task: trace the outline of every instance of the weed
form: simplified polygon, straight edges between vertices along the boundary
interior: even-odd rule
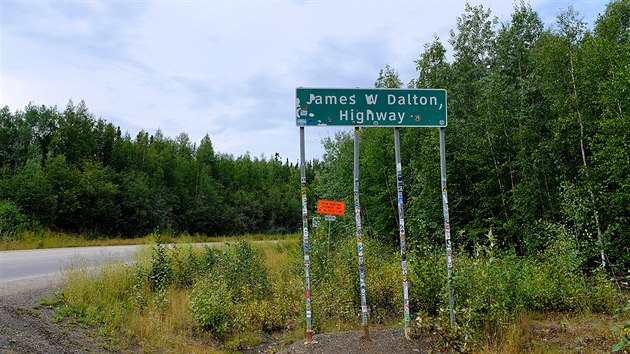
[[[25,315],[28,315],[37,318],[42,318],[42,317],[41,313],[38,312],[33,309],[31,309],[23,307],[19,307],[18,306],[17,311]]]
[[[166,247],[162,242],[159,233],[156,238],[156,244],[153,248],[153,251],[151,257],[151,268],[148,274],[148,279],[152,290],[159,292],[163,290],[170,285],[172,278],[171,260],[167,253]]]
[[[219,338],[223,338],[227,332],[232,321],[229,314],[233,312],[234,306],[231,300],[233,296],[226,282],[220,277],[205,277],[193,287],[190,297],[190,307],[194,318],[196,322],[202,329],[210,331]]]
[[[48,297],[40,299],[39,299],[33,307],[33,309],[39,309],[43,307],[49,309],[53,309],[58,305],[60,304],[60,299],[55,297]]]
[[[630,352],[630,301],[628,301],[627,305],[616,309],[613,318],[614,318],[621,322],[614,325],[611,329],[618,337],[618,342],[612,346],[612,352]]]

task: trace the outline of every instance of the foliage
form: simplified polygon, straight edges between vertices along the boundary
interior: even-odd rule
[[[196,248],[168,247],[156,238],[156,245],[141,255],[135,265],[113,264],[99,270],[91,270],[80,263],[66,272],[60,313],[71,319],[105,326],[108,332],[127,341],[139,341],[149,351],[164,345],[202,340],[188,338],[210,335],[232,350],[239,350],[239,345],[250,342],[257,333],[270,333],[284,330],[301,334],[304,326],[303,248],[298,240],[260,243],[236,243],[219,248],[206,246]],[[418,329],[440,335],[445,342],[462,350],[479,348],[501,334],[501,328],[512,325],[522,313],[593,312],[609,313],[618,303],[618,294],[608,276],[599,271],[591,274],[582,271],[579,250],[571,233],[559,233],[553,247],[541,255],[526,257],[503,251],[490,239],[491,246],[479,245],[471,255],[456,252],[453,278],[456,324],[452,330],[449,323],[445,256],[442,251],[409,251],[410,309],[417,318]],[[311,292],[314,328],[319,332],[356,327],[360,312],[356,241],[352,232],[329,237],[326,228],[319,228],[310,238]],[[402,314],[402,295],[399,251],[377,239],[364,239],[367,294],[371,324],[391,325],[400,323]]]
[[[452,46],[451,60],[439,37],[426,44],[415,64],[419,76],[408,84],[416,88],[445,88],[448,92],[449,125],[446,131],[446,152],[450,215],[454,246],[461,245],[468,251],[485,242],[485,233],[492,228],[499,249],[522,255],[537,255],[553,243],[553,229],[564,228],[573,234],[581,251],[582,267],[606,266],[618,270],[627,268],[630,263],[629,209],[628,132],[628,58],[630,54],[628,22],[630,7],[627,0],[617,0],[608,4],[591,32],[572,7],[560,13],[555,24],[546,27],[536,12],[525,2],[516,3],[510,19],[500,23],[485,7],[467,5],[448,41]],[[413,246],[423,249],[439,249],[443,239],[437,133],[428,129],[401,129],[401,142],[406,221],[409,233],[416,236]],[[360,151],[362,220],[367,234],[396,245],[398,227],[391,132],[385,129],[362,129]],[[320,197],[352,202],[352,137],[339,132],[334,138],[325,138],[322,169],[318,171],[316,191]],[[400,87],[402,82],[394,68],[386,66],[378,74],[375,87]]]
[[[617,308],[613,317],[614,318],[621,322],[617,324],[612,327],[612,331],[616,333],[618,337],[619,342],[613,345],[612,350],[613,352],[626,351],[630,350],[630,300],[627,305],[623,307]]]
[[[254,249],[251,244],[244,242],[238,242],[232,249],[233,252],[227,253],[219,266],[226,279],[229,288],[233,289],[235,297],[234,301],[238,302],[245,298],[249,297],[257,299],[261,299],[266,297],[270,288],[267,271],[263,254],[258,250]]]
[[[412,88],[445,88],[448,92],[449,125],[446,132],[449,196],[453,242],[470,250],[484,241],[486,230],[492,229],[502,250],[514,250],[517,255],[536,255],[550,244],[548,225],[561,225],[574,234],[584,257],[583,267],[605,266],[623,270],[630,264],[629,165],[628,156],[630,97],[628,58],[630,54],[629,0],[613,0],[590,27],[572,7],[560,13],[554,24],[545,24],[531,6],[523,1],[516,3],[510,18],[500,22],[487,7],[466,5],[446,41],[453,47],[450,54],[439,37],[424,45],[415,63],[418,76],[407,84]],[[160,132],[139,132],[134,136],[92,114],[85,103],[69,103],[62,108],[31,105],[11,113],[8,106],[0,109],[0,200],[9,200],[28,218],[27,231],[43,228],[79,234],[133,237],[154,232],[217,235],[298,231],[300,226],[299,167],[276,153],[272,157],[234,156],[214,151],[210,135],[194,143],[184,132],[171,139]],[[401,149],[408,232],[417,236],[412,246],[425,250],[440,248],[443,219],[440,208],[439,157],[437,134],[431,129],[401,129]],[[361,204],[366,234],[393,245],[397,243],[398,228],[391,129],[361,129]],[[326,198],[352,203],[352,136],[341,132],[323,140],[323,159],[307,161],[308,209],[313,212],[317,199]],[[375,79],[375,87],[403,87],[398,71],[386,64]],[[353,229],[351,217],[335,225],[338,231]]]
[[[451,233],[455,251],[453,279],[456,323],[452,329],[449,322],[437,133],[429,129],[401,129],[401,142],[407,232],[411,310],[418,315],[418,327],[441,335],[444,341],[463,351],[481,348],[484,341],[492,341],[503,326],[513,324],[523,313],[576,312],[610,312],[619,300],[607,270],[627,269],[630,262],[629,168],[630,76],[630,1],[612,0],[590,30],[571,7],[559,15],[555,24],[546,26],[526,2],[516,3],[511,18],[500,23],[486,7],[467,5],[448,41],[454,52],[449,53],[438,37],[426,46],[415,63],[418,75],[408,87],[448,89],[449,121],[446,135]],[[274,157],[232,156],[215,152],[207,135],[197,147],[183,132],[174,139],[142,131],[134,138],[100,119],[93,118],[83,102],[76,107],[71,101],[62,113],[55,108],[29,106],[12,114],[6,106],[0,112],[0,190],[1,210],[22,226],[20,214],[48,228],[133,236],[158,230],[162,233],[240,234],[247,232],[292,232],[300,228],[299,172],[297,164]],[[187,249],[166,247],[158,240],[148,261],[130,270],[115,289],[92,282],[71,284],[77,292],[65,291],[67,303],[78,301],[75,314],[101,321],[122,320],[121,310],[106,316],[107,301],[95,298],[109,296],[141,317],[161,318],[183,303],[189,316],[177,324],[188,329],[197,328],[231,342],[246,332],[301,329],[304,314],[302,246],[297,243],[260,251],[255,245],[240,243],[223,248]],[[398,221],[391,130],[361,129],[361,195],[368,297],[372,322],[400,321],[401,299],[398,252]],[[329,233],[324,224],[310,234],[312,320],[317,331],[352,326],[360,312],[353,213],[339,217]],[[308,212],[314,211],[316,199],[336,199],[352,205],[352,135],[341,132],[323,140],[323,160],[307,162]],[[402,87],[398,71],[386,65],[375,82],[376,87]],[[620,339],[613,349],[627,350],[627,321],[615,327]]]
[[[0,200],[0,240],[11,240],[28,226],[28,219],[12,201],[8,200]]]
[[[461,254],[457,256],[453,278],[456,325],[450,329],[446,286],[443,274],[436,288],[440,298],[419,304],[419,315],[417,322],[420,329],[440,333],[446,342],[461,350],[469,350],[483,344],[485,340],[490,341],[504,328],[518,319],[521,313],[539,313],[566,312],[571,313],[598,312],[609,313],[618,304],[619,294],[608,276],[600,270],[596,270],[594,274],[586,274],[580,269],[581,257],[574,239],[567,233],[561,234],[552,247],[539,256],[523,257],[510,252],[501,252],[493,241],[490,233],[490,246],[477,246],[472,256]],[[413,267],[415,271],[430,267],[430,264],[420,264]],[[439,267],[444,268],[444,257],[440,256]],[[424,291],[421,283],[418,290],[412,288],[412,295],[416,290]]]
[[[196,283],[193,288],[190,297],[190,309],[197,324],[203,329],[211,332],[221,338],[228,332],[228,327],[231,323],[230,317],[234,310],[234,305],[232,301],[232,295],[223,277],[214,278],[206,277],[204,279]]]
[[[0,199],[9,199],[37,224],[49,229],[78,233],[132,237],[157,231],[194,234],[225,235],[266,232],[294,233],[299,228],[299,171],[296,164],[285,161],[276,153],[272,158],[244,156],[238,157],[215,153],[209,136],[205,136],[197,146],[183,133],[174,138],[165,137],[159,129],[152,135],[143,131],[133,139],[117,127],[93,116],[84,102],[74,105],[71,100],[61,113],[56,107],[29,106],[12,114],[7,106],[0,111]]]
[[[171,263],[172,259],[167,253],[166,246],[161,241],[160,234],[156,238],[156,244],[152,251],[151,258],[151,267],[148,276],[149,283],[152,289],[159,292],[164,290],[172,283],[173,275],[173,271]]]

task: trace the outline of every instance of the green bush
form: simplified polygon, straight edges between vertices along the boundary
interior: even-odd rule
[[[234,312],[234,305],[231,300],[233,295],[223,277],[218,277],[208,276],[194,284],[189,300],[191,313],[193,317],[200,328],[209,331],[218,337],[223,338],[227,333],[232,324],[232,320],[230,314]]]
[[[292,267],[281,273],[289,278],[275,279],[280,282],[288,282],[283,287],[282,284],[272,285],[269,279],[269,271],[265,263],[265,254],[245,241],[229,246],[223,251],[206,247],[200,257],[201,267],[205,273],[205,277],[195,283],[190,297],[191,309],[196,322],[202,329],[207,330],[221,338],[230,332],[235,333],[264,331],[268,332],[286,327],[291,315],[297,314],[288,308],[294,309],[297,302],[294,280],[296,275],[291,272]]]
[[[613,345],[612,350],[614,352],[626,352],[630,351],[630,301],[623,307],[617,308],[613,317],[620,322],[615,325],[610,329],[618,336],[618,342]]]
[[[29,224],[29,220],[27,216],[23,214],[18,206],[10,200],[0,200],[0,240],[10,240],[17,236],[22,231],[26,230]]]
[[[201,261],[193,250],[190,245],[186,249],[182,249],[174,245],[171,254],[171,265],[172,281],[174,285],[180,288],[187,288],[193,285],[195,280],[200,273],[202,268]]]
[[[311,283],[311,293],[314,329],[321,330],[323,323],[328,321],[343,322],[355,319],[360,310],[359,272],[357,265],[357,248],[355,239],[340,240],[329,245],[321,238],[314,237],[309,246]],[[304,279],[303,266],[300,271],[302,280]],[[302,261],[303,255],[299,254]]]
[[[461,349],[466,349],[515,320],[522,311],[537,312],[610,312],[618,302],[618,294],[608,276],[601,269],[589,274],[582,271],[579,251],[573,239],[569,237],[559,239],[538,257],[521,257],[511,252],[501,253],[489,246],[478,247],[472,255],[463,253],[455,255],[453,277],[455,301],[456,326],[444,336]],[[435,254],[418,259],[412,258],[413,280],[410,292],[413,306],[422,314],[418,322],[423,328],[434,326],[444,329],[449,327],[448,298],[444,256]],[[437,313],[441,317],[430,319]]]
[[[262,299],[266,297],[270,288],[265,261],[264,254],[260,251],[253,248],[249,242],[239,242],[228,249],[219,265],[221,270],[225,276],[227,284],[232,291],[236,301],[242,300],[252,296],[257,299]]]
[[[408,268],[410,308],[412,312],[420,312],[432,315],[437,315],[441,306],[443,306],[444,300],[447,293],[447,282],[446,259],[441,253],[431,252],[427,252],[421,255],[413,252],[408,252],[409,270]]]
[[[161,237],[158,233],[156,237],[156,244],[153,248],[151,256],[151,268],[148,274],[148,280],[152,289],[159,292],[164,290],[172,283],[172,272],[171,259],[167,253],[166,246],[161,241]]]
[[[212,271],[217,263],[220,261],[222,253],[217,249],[213,247],[205,246],[199,260],[200,264],[199,265],[201,271],[206,273]]]

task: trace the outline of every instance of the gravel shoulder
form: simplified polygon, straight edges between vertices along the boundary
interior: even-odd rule
[[[97,336],[89,329],[76,324],[69,324],[64,321],[55,323],[53,319],[55,315],[54,310],[42,304],[42,299],[53,299],[61,284],[59,273],[40,277],[17,280],[0,283],[0,353],[18,353],[111,353],[99,344],[105,343],[105,338]]]
[[[434,342],[425,337],[418,337],[407,341],[404,337],[404,331],[401,327],[392,329],[370,330],[370,339],[361,338],[362,330],[358,330],[333,333],[316,334],[313,338],[315,343],[305,345],[304,341],[298,341],[281,350],[280,353],[287,354],[325,354],[334,353],[355,354],[378,353],[396,354],[437,352]]]

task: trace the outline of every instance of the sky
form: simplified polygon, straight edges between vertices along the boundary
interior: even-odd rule
[[[84,0],[78,1],[0,0],[0,107],[8,106],[12,112],[23,110],[29,104],[55,106],[62,112],[71,99],[75,105],[83,100],[92,114],[118,126],[134,138],[141,129],[152,134],[158,129],[171,139],[184,132],[196,144],[208,133],[216,152],[270,158],[277,153],[295,163],[299,158],[299,129],[295,124],[295,88],[300,87],[345,88],[372,88],[381,69],[388,65],[397,71],[405,84],[418,75],[414,65],[425,45],[437,36],[447,48],[451,29],[455,29],[457,17],[464,13],[465,0],[206,0],[192,1]],[[530,0],[530,4],[547,27],[553,24],[557,15],[571,4],[591,29],[598,15],[605,11],[606,0]],[[347,128],[307,127],[306,132],[306,159],[320,158],[322,154],[321,139]],[[509,21],[515,2],[506,0],[470,1],[471,6],[481,4],[502,22]]]

